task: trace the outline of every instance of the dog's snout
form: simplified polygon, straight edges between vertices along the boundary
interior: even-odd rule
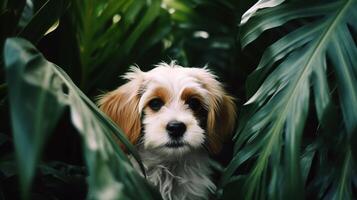
[[[173,138],[177,138],[182,137],[186,130],[186,125],[182,122],[176,121],[172,121],[167,124],[166,129],[169,135]]]

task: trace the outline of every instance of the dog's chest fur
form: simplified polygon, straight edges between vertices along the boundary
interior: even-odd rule
[[[148,152],[140,152],[145,169],[146,168],[147,180],[157,187],[161,194],[164,200],[196,200],[207,199],[210,193],[211,193],[215,190],[215,186],[210,179],[209,157],[203,152],[188,154],[178,159],[172,160],[163,159],[156,154]],[[138,166],[135,167],[139,170]]]

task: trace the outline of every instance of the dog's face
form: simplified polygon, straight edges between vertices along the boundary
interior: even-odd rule
[[[122,129],[126,134],[131,142],[137,145],[142,149],[164,155],[182,155],[206,147],[214,153],[217,153],[221,147],[222,139],[232,131],[235,119],[235,108],[231,97],[226,95],[221,85],[208,70],[199,68],[185,68],[175,65],[160,64],[152,70],[147,72],[143,72],[136,68],[124,76],[130,81],[128,83],[109,93],[103,96],[99,102],[101,109],[111,117]]]
[[[207,120],[207,116],[209,107],[208,91],[203,88],[196,78],[189,74],[189,68],[180,68],[158,67],[147,73],[139,103],[139,110],[142,114],[142,124],[143,130],[142,141],[145,149],[155,149],[162,153],[171,154],[182,154],[190,150],[200,148],[205,142],[205,136]]]

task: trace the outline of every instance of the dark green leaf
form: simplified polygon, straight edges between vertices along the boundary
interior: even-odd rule
[[[139,157],[133,147],[118,128],[77,88],[66,74],[57,66],[45,60],[41,54],[27,41],[19,38],[7,39],[5,47],[5,60],[9,89],[10,103],[16,153],[19,165],[21,185],[24,192],[28,192],[31,181],[45,141],[61,114],[64,108],[69,108],[72,123],[82,137],[85,156],[89,174],[88,182],[89,186],[89,198],[102,199],[147,199],[160,198],[139,174],[132,168],[128,159],[115,141],[113,136],[118,137],[120,140],[140,163]]]
[[[355,27],[357,4],[354,0],[320,2],[308,3],[300,1],[294,1],[258,11],[253,14],[251,19],[242,27],[242,42],[244,46],[256,39],[263,31],[279,26],[290,20],[313,17],[320,17],[309,21],[304,25],[288,34],[269,47],[264,54],[258,67],[248,81],[250,93],[253,94],[246,104],[251,107],[245,114],[252,113],[248,119],[242,121],[240,130],[236,139],[235,155],[223,177],[223,183],[228,182],[230,177],[237,168],[249,161],[254,163],[244,183],[245,199],[259,199],[266,196],[266,188],[269,184],[269,197],[273,199],[290,198],[299,199],[304,198],[304,183],[309,172],[314,153],[307,151],[301,159],[301,139],[310,105],[310,95],[314,98],[317,117],[322,127],[332,127],[327,122],[325,114],[331,114],[332,98],[328,70],[332,70],[336,78],[338,89],[337,93],[342,110],[344,126],[348,135],[341,134],[340,138],[351,137],[357,124],[357,76],[356,69],[357,49],[353,37],[354,32],[348,27]],[[347,171],[339,173],[341,182],[332,196],[347,198],[350,191],[345,183],[345,173],[351,173],[350,168],[346,168]],[[313,85],[314,93],[310,92]]]
[[[57,121],[62,113],[64,106],[59,101],[63,101],[63,99],[56,99],[54,95],[55,91],[46,92],[46,87],[56,81],[52,76],[50,72],[52,69],[48,67],[46,62],[42,59],[40,55],[30,53],[34,48],[28,45],[23,47],[16,43],[15,40],[8,40],[5,45],[4,56],[7,73],[7,83],[9,86],[9,93],[13,133],[14,141],[16,149],[16,153],[20,170],[20,182],[22,186],[24,194],[26,195],[32,179],[34,175],[35,168],[38,161],[45,141],[48,135],[56,125]],[[31,66],[24,68],[26,63],[31,63]],[[31,73],[32,76],[26,76],[25,73]],[[59,105],[55,106],[44,107],[47,105]],[[46,66],[41,68],[39,66]]]

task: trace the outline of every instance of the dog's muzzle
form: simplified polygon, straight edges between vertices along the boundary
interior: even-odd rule
[[[166,146],[171,148],[175,148],[179,147],[184,146],[184,142],[181,140],[183,136],[186,131],[186,126],[183,122],[177,121],[171,121],[167,124],[166,129],[168,134],[172,140],[168,144],[167,142]]]

